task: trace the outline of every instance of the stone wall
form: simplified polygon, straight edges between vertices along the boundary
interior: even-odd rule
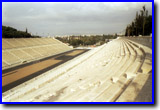
[[[152,36],[143,36],[141,37],[125,37],[128,39],[141,44],[146,46],[152,49]]]

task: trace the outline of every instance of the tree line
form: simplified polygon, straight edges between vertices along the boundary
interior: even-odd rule
[[[106,40],[110,39],[114,39],[117,38],[117,35],[96,35],[86,36],[88,35],[83,36],[79,35],[79,36],[72,35],[74,36],[64,37],[57,37],[55,38],[65,43],[69,43],[67,44],[71,45],[75,47],[80,46],[97,45],[96,44],[99,43],[98,45],[101,45],[105,43],[106,41]]]
[[[136,16],[134,20],[135,21],[130,22],[132,23],[130,24],[126,27],[125,33],[125,36],[135,36],[144,35],[142,36],[150,35],[152,32],[152,15],[148,15],[148,9],[147,11],[145,5],[144,7],[143,5],[142,10],[140,10],[140,13],[136,12]]]
[[[2,38],[38,38],[41,36],[30,35],[32,34],[28,33],[28,32],[27,28],[25,32],[23,31],[18,31],[17,29],[7,26],[2,26]]]

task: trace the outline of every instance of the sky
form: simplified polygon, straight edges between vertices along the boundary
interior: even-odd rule
[[[2,25],[9,26],[13,27],[19,30],[24,31],[28,28],[28,32],[32,33],[33,35],[48,36],[53,36],[76,35],[86,35],[107,34],[111,34],[118,33],[124,31],[127,25],[131,23],[134,19],[137,11],[141,10],[143,5],[145,5],[147,10],[148,10],[150,15],[152,15],[152,3],[150,2],[82,2],[75,2],[77,3],[69,2],[68,3],[62,2],[63,3],[54,2],[56,3],[50,2],[37,3],[33,2],[28,3],[22,2],[14,2],[16,3],[8,2],[3,2],[2,5]]]

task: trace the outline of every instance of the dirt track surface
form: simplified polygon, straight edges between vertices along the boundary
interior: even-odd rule
[[[28,64],[30,65],[25,65],[20,68],[21,67],[15,67],[8,70],[2,71],[2,92],[4,92],[22,83],[39,75],[59,65],[85,52],[89,50],[73,50],[68,52],[66,52],[52,57],[46,58],[48,59],[44,58],[46,59],[38,62]]]

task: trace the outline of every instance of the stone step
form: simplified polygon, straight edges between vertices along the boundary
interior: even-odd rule
[[[114,83],[109,87],[105,90],[104,89],[103,93],[96,97],[93,101],[94,102],[112,102],[116,100],[116,99],[121,93],[125,87],[129,84],[130,80],[127,79],[123,77],[122,77],[115,83]]]
[[[131,43],[130,45],[127,41],[126,43],[127,45],[131,55],[134,56],[138,55],[137,54],[133,47],[131,45]]]
[[[84,94],[82,97],[78,98],[79,99],[75,101],[84,102],[90,102],[96,97],[100,94],[101,94],[101,92],[108,88],[112,83],[110,82],[112,81],[108,81],[108,80],[104,82],[100,85],[91,90],[89,94]]]
[[[147,74],[139,73],[131,83],[126,89],[120,96],[116,101],[117,102],[134,102],[134,101],[141,90],[143,86],[146,82],[149,76],[149,74]]]

